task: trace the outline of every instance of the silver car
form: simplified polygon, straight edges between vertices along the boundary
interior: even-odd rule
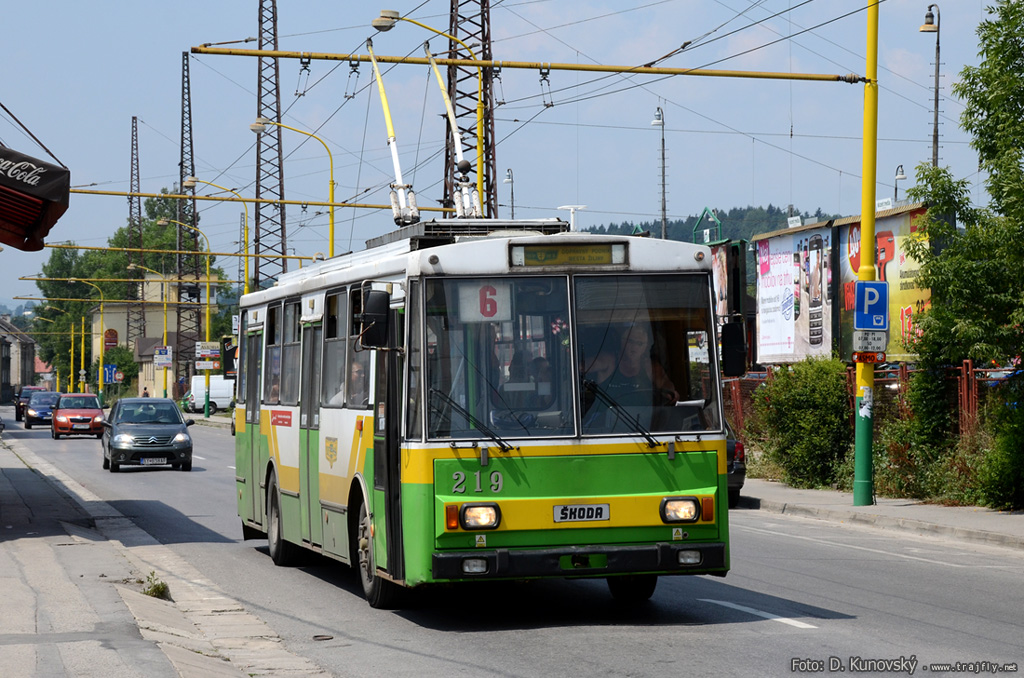
[[[104,431],[101,441],[103,450],[103,468],[117,473],[122,465],[152,466],[157,465],[169,465],[174,469],[192,471],[193,442],[187,428],[195,423],[192,419],[184,420],[175,402],[170,398],[139,398],[121,399],[112,408],[110,414],[103,423]]]

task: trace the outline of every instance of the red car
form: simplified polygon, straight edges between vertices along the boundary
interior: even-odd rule
[[[65,435],[94,435],[98,438],[102,437],[104,430],[102,424],[104,420],[104,414],[100,406],[97,396],[92,394],[63,394],[53,409],[51,423],[51,435],[53,439],[58,439]]]

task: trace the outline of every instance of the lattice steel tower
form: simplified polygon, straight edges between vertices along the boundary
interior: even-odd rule
[[[195,176],[194,149],[193,143],[190,86],[189,52],[182,52],[182,95],[181,142],[178,186],[181,193],[193,195],[192,200],[178,200],[176,220],[192,226],[198,226],[198,213],[194,196],[195,188],[182,188],[187,177]],[[200,236],[197,231],[175,224],[177,231],[176,248],[179,252],[176,256],[176,268],[179,280],[193,280],[197,282],[178,283],[178,301],[196,303],[200,301],[200,276],[205,273],[205,262],[199,254],[184,254],[183,251],[196,252],[207,249],[200,246]],[[176,304],[177,330],[174,353],[174,373],[176,381],[183,378],[189,383],[192,362],[190,358],[195,355],[195,342],[200,340],[201,307]],[[175,392],[176,398],[182,394]]]
[[[477,155],[477,129],[478,71],[476,67],[448,66],[448,87],[462,139],[464,157],[475,164]],[[480,44],[479,51],[475,48],[477,59],[492,60],[490,23],[489,18],[490,0],[451,0],[450,24],[448,33],[471,46],[475,43]],[[484,103],[483,168],[475,168],[483,173],[483,193],[480,197],[485,217],[495,217],[497,212],[496,169],[494,141],[494,124],[493,69],[485,67],[482,71],[482,98]],[[446,154],[444,180],[444,206],[450,207],[454,205],[453,197],[457,192],[456,171],[456,154],[450,132],[446,129]],[[450,57],[471,58],[458,43],[449,40]]]
[[[273,254],[281,258],[262,259],[255,256],[252,291],[259,289],[261,281],[274,281],[280,273],[287,271],[287,260],[283,258],[286,252],[286,231],[285,206],[281,204],[256,203],[252,248],[254,255]],[[284,200],[284,182],[281,127],[275,125],[264,134],[257,135],[257,163],[256,198]],[[258,57],[258,99],[257,118],[263,117],[280,122],[280,94],[278,62],[276,58]],[[259,50],[277,50],[277,0],[259,0]]]
[[[144,254],[140,251],[131,251],[132,248],[140,250],[144,247],[143,240],[142,213],[141,209],[139,160],[138,145],[138,125],[137,117],[133,115],[131,137],[131,168],[130,193],[128,198],[129,214],[127,238],[129,251],[127,255],[129,265],[133,264],[144,265]],[[145,320],[145,308],[142,295],[142,283],[128,283],[126,297],[129,301],[126,307],[126,339],[129,350],[134,350],[133,342],[137,339],[144,338],[146,333]],[[128,278],[144,277],[143,272],[137,269],[126,271]]]

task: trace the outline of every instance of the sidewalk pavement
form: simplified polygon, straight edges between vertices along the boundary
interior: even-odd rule
[[[204,678],[221,676],[272,675],[320,678],[328,674],[305,658],[290,653],[267,624],[227,597],[197,570],[69,476],[41,458],[19,441],[0,440],[0,589],[4,596],[0,625],[0,664],[5,678],[12,676],[73,676],[88,675]],[[874,506],[854,507],[850,493],[821,490],[798,490],[779,483],[748,478],[741,497],[739,511],[758,510],[945,537],[1024,550],[1024,512],[1001,512],[971,507],[946,507],[899,499],[880,499]],[[150,573],[169,585],[173,603],[141,594]],[[217,415],[199,423],[230,428],[230,416]],[[10,423],[14,420],[9,408],[0,408]]]
[[[792,488],[782,483],[756,479],[747,479],[741,495],[739,507],[778,513],[815,518],[850,524],[870,526],[883,529],[904,531],[927,535],[942,536],[969,542],[1024,549],[1024,511],[999,511],[978,507],[959,507],[930,504],[910,499],[876,498],[876,504],[868,506],[853,506],[853,493],[828,490],[808,490]]]

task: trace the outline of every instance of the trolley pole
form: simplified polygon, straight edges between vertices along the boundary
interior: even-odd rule
[[[877,1],[868,0],[867,15],[867,47],[864,104],[862,170],[862,197],[860,237],[860,265],[858,273],[858,281],[875,281],[875,198],[878,96],[877,65],[879,9]],[[873,440],[873,405],[874,363],[856,362],[856,391],[855,458],[853,500],[855,506],[871,505],[874,501],[872,456]]]

